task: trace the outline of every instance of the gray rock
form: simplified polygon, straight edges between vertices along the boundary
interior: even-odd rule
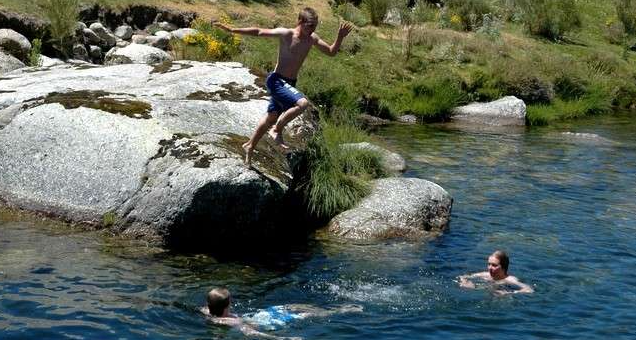
[[[100,47],[99,46],[91,45],[90,47],[89,45],[89,50],[88,52],[91,58],[94,59],[101,59],[102,55],[102,51]]]
[[[453,199],[445,190],[436,184],[422,179],[410,178],[390,178],[377,180],[374,184],[373,192],[354,208],[340,214],[331,220],[327,228],[327,232],[345,240],[357,242],[370,242],[396,238],[405,239],[417,239],[438,234],[445,229],[449,222]]]
[[[102,41],[102,39],[94,32],[90,29],[88,28],[84,28],[83,31],[84,38],[85,38],[87,43],[92,44],[100,44]]]
[[[389,125],[391,123],[389,120],[380,118],[372,115],[366,114],[362,113],[364,114],[361,114],[356,117],[357,121],[357,122],[361,124],[361,126],[369,128]]]
[[[401,14],[398,8],[391,8],[387,13],[383,21],[385,24],[393,26],[398,26],[401,24],[402,20]]]
[[[132,43],[131,42],[124,40],[119,39],[116,44],[116,47],[120,47],[120,48],[128,46]]]
[[[22,61],[26,61],[32,46],[28,39],[19,33],[13,30],[9,29],[0,29],[0,49]]]
[[[146,44],[147,41],[146,38],[148,36],[144,35],[133,35],[131,39],[132,43],[135,44]]]
[[[165,38],[170,39],[172,38],[172,34],[170,32],[166,31],[156,31],[154,35],[161,38]]]
[[[193,35],[198,33],[198,30],[190,28],[181,28],[171,32],[174,37],[178,39],[183,39],[187,36],[189,35]]]
[[[416,124],[418,120],[418,118],[414,115],[403,115],[398,118],[398,120],[399,122],[409,124]]]
[[[87,25],[83,22],[77,22],[76,25],[76,30],[83,31],[85,29],[87,29]]]
[[[100,23],[97,22],[90,25],[90,29],[99,37],[103,40],[103,45],[108,47],[112,47],[116,45],[116,39],[117,37],[113,34],[106,28]]]
[[[148,44],[153,47],[165,50],[167,49],[169,45],[170,39],[166,37],[152,36],[147,36],[146,39],[146,44]]]
[[[40,55],[41,61],[42,62],[41,67],[45,68],[49,68],[53,66],[65,65],[65,62],[61,60],[56,58],[52,58],[42,55]]]
[[[363,150],[369,150],[378,153],[382,157],[383,165],[386,170],[390,172],[397,173],[406,171],[406,163],[403,157],[400,155],[378,146],[367,142],[362,142],[360,143],[355,143],[343,144],[342,147],[347,148],[351,148]]]
[[[149,46],[134,43],[122,48],[116,47],[107,52],[105,56],[105,64],[110,65],[136,63],[154,64],[172,60],[171,56],[163,50]]]
[[[64,64],[40,69],[17,70],[0,83],[0,200],[10,206],[42,212],[77,222],[100,224],[106,219],[116,221],[111,230],[162,244],[184,244],[199,240],[207,242],[229,238],[244,241],[246,237],[260,239],[277,233],[274,213],[286,208],[283,198],[291,181],[290,170],[283,155],[267,145],[266,139],[257,148],[251,170],[242,164],[243,154],[240,144],[247,140],[267,107],[268,101],[256,95],[263,92],[256,83],[257,77],[235,63],[204,63],[184,61],[164,64],[160,67],[138,64],[106,66]],[[205,93],[220,95],[220,99],[205,99]],[[233,95],[226,97],[218,93],[227,92],[229,87],[233,89]],[[245,92],[244,96],[236,96],[236,91]]]
[[[22,62],[16,58],[11,55],[3,53],[4,52],[0,51],[0,74],[8,73],[9,72],[22,68],[26,67],[26,65]]]
[[[168,31],[168,32],[176,30],[178,27],[175,25],[171,23],[164,21],[163,22],[159,22],[158,25],[159,28],[164,31]]]
[[[508,96],[495,101],[487,103],[475,103],[455,108],[452,112],[452,120],[472,124],[477,124],[499,126],[520,126],[525,125],[526,107],[525,103],[521,100],[513,96]]]
[[[86,61],[90,60],[89,59],[89,57],[88,52],[86,48],[83,44],[74,44],[73,49],[73,58],[76,59]]]
[[[119,38],[125,40],[130,40],[133,34],[133,28],[127,25],[123,25],[118,27],[117,27],[114,33],[115,36]]]

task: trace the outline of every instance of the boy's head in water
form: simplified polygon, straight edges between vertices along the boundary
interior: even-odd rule
[[[228,317],[230,308],[230,293],[227,289],[223,288],[214,288],[208,293],[207,298],[207,304],[209,311],[210,315],[217,317]]]
[[[488,270],[491,277],[495,280],[500,280],[505,278],[508,276],[509,258],[507,254],[502,251],[498,250],[488,257]]]

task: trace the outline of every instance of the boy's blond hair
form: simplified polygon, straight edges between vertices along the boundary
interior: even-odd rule
[[[218,317],[222,316],[225,309],[229,306],[230,300],[230,294],[228,290],[224,288],[215,288],[210,291],[207,296],[207,302],[209,311],[211,315]]]
[[[310,21],[318,22],[318,16],[316,12],[313,8],[309,7],[304,7],[299,13],[298,17],[298,21],[302,23]]]

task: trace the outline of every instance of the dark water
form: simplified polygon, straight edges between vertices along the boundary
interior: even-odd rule
[[[307,303],[327,308],[352,303],[364,306],[365,312],[298,321],[270,334],[317,339],[438,339],[553,338],[557,339],[610,338],[636,338],[636,126],[634,117],[620,116],[582,121],[549,128],[536,128],[511,134],[459,131],[442,127],[396,126],[380,132],[391,148],[409,156],[407,176],[433,180],[448,190],[455,199],[450,229],[436,240],[418,245],[398,242],[368,246],[347,246],[314,240],[290,255],[258,254],[239,260],[219,260],[204,256],[171,255],[90,232],[82,232],[8,214],[0,214],[0,339],[142,339],[165,339],[244,338],[237,331],[211,326],[197,312],[209,287],[227,285],[234,294],[233,310],[239,314],[286,303]],[[485,269],[485,257],[499,247],[511,253],[511,273],[535,287],[536,294],[499,297],[486,290],[465,291],[457,287],[456,275]],[[566,131],[596,134],[596,136],[561,134]]]

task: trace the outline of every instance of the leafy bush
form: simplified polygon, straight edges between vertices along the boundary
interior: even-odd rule
[[[392,1],[388,0],[363,0],[363,5],[365,9],[369,14],[370,20],[373,25],[378,26],[382,24],[384,19],[388,13],[391,7]]]
[[[32,47],[28,57],[28,65],[31,66],[37,67],[41,66],[42,62],[41,57],[41,50],[42,44],[41,40],[36,38],[32,42]]]
[[[343,19],[351,22],[357,26],[361,27],[366,26],[369,22],[369,20],[363,12],[363,11],[358,8],[351,3],[346,2],[336,7],[336,13],[340,15]]]
[[[583,96],[577,99],[571,100],[565,100],[557,99],[550,105],[541,104],[537,105],[529,105],[527,109],[527,120],[530,125],[546,125],[553,121],[567,119],[572,119],[597,114],[606,113],[612,111],[612,103],[617,94],[600,83],[591,87],[589,91]]]
[[[215,27],[209,22],[201,19],[195,19],[190,26],[198,31],[196,34],[188,35],[182,40],[175,40],[171,41],[171,47],[174,52],[176,59],[185,59],[201,61],[210,61],[227,60],[240,52],[240,48],[241,40],[239,36]],[[228,16],[223,16],[221,21],[229,24],[230,20]]]
[[[71,54],[73,38],[78,20],[79,14],[79,0],[41,0],[38,4],[44,17],[50,22],[49,31],[54,48],[60,52],[64,58],[68,58]]]
[[[581,27],[582,23],[576,2],[576,0],[515,0],[516,6],[521,9],[521,20],[528,31],[533,35],[540,36],[555,41],[559,41],[563,40],[566,34]]]
[[[616,6],[615,6],[617,13],[619,19],[623,25],[624,29],[626,33],[632,35],[636,34],[636,0],[616,0]]]
[[[473,31],[482,26],[484,15],[492,13],[493,10],[489,2],[485,0],[448,0],[446,4],[450,10],[451,16],[451,23],[454,22],[460,24],[461,28],[466,31],[472,30]]]

